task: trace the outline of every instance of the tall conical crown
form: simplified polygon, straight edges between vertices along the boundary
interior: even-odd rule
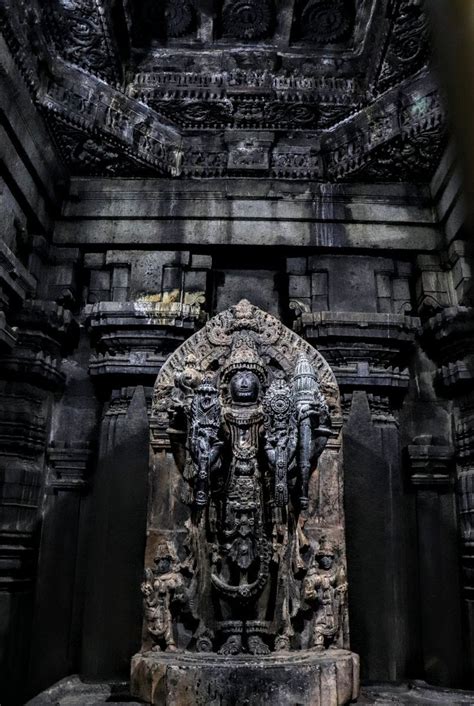
[[[234,334],[234,336],[231,353],[228,359],[222,368],[222,379],[225,383],[229,380],[233,373],[239,370],[249,370],[255,373],[263,383],[266,379],[266,371],[265,366],[258,352],[255,341],[250,333],[246,331],[242,331]]]

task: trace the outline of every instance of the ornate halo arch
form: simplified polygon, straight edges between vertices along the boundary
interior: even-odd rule
[[[216,380],[220,369],[229,358],[235,338],[245,332],[253,338],[256,347],[269,372],[268,385],[275,379],[284,379],[288,381],[293,373],[298,356],[304,352],[314,367],[322,393],[328,403],[333,428],[337,430],[341,425],[341,415],[339,391],[333,371],[323,356],[307,342],[280,322],[277,318],[244,300],[211,318],[206,325],[187,340],[168,358],[158,375],[154,388],[152,408],[152,427],[164,429],[167,424],[167,411],[170,406],[170,402],[178,390],[182,394],[191,393],[205,377],[212,377]]]

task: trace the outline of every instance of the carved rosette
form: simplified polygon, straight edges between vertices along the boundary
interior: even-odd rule
[[[302,40],[314,42],[319,44],[324,43],[334,43],[346,37],[353,27],[354,7],[346,0],[308,0],[301,4],[299,20],[299,35]]]
[[[258,39],[268,36],[274,21],[274,6],[272,0],[226,0],[223,7],[222,16],[223,32],[225,36],[243,39]]]
[[[165,4],[165,18],[166,32],[169,37],[180,37],[188,33],[192,28],[195,17],[194,9],[192,3],[187,0],[168,0]]]

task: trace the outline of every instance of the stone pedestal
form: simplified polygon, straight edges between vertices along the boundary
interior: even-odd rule
[[[357,655],[345,650],[331,650],[321,653],[310,649],[297,652],[277,653],[267,656],[240,655],[228,657],[215,654],[167,652],[148,652],[135,655],[131,667],[131,694],[155,706],[256,706],[267,704],[274,706],[339,706],[345,704],[358,697],[359,673],[359,660]]]

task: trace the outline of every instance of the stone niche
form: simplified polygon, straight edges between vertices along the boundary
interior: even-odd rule
[[[273,317],[244,300],[216,316],[175,351],[163,366],[155,384],[151,420],[150,487],[145,572],[142,589],[144,610],[142,650],[132,658],[131,683],[133,695],[153,704],[259,704],[323,706],[345,704],[357,697],[359,680],[358,657],[349,648],[341,441],[342,418],[337,384],[329,365],[317,351]]]

